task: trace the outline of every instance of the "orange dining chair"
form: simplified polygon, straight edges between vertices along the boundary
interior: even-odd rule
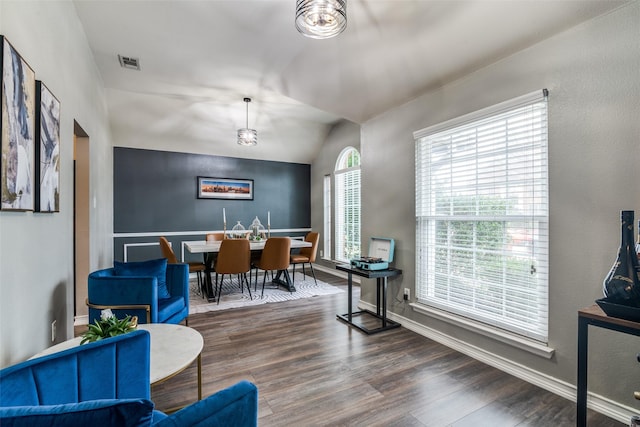
[[[304,278],[306,279],[305,263],[310,265],[312,274],[317,287],[317,282],[314,270],[312,265],[315,261],[319,239],[319,232],[309,232],[305,238],[305,242],[310,242],[313,246],[301,248],[298,254],[291,254],[290,261],[293,267],[293,280],[295,283],[295,268],[297,264],[302,264]]]
[[[209,242],[216,241],[220,241],[224,240],[224,233],[223,233],[217,232],[219,233],[207,233],[206,236],[206,241]]]
[[[275,270],[282,271],[285,276],[287,284],[291,283],[287,269],[289,265],[291,240],[289,237],[273,237],[266,240],[265,245],[259,260],[253,264],[258,269],[264,270],[261,299],[263,296],[267,273],[267,271],[273,271]],[[257,290],[257,271],[256,274],[256,282],[254,290]]]
[[[249,241],[245,239],[223,239],[221,244],[215,264],[214,269],[216,273],[216,285],[218,282],[217,277],[220,273],[222,276],[217,289],[218,295],[218,299],[217,303],[219,304],[222,291],[222,286],[225,274],[237,274],[240,285],[241,292],[243,292],[243,285],[245,282],[251,299],[252,299],[249,282],[247,279],[246,273],[250,271],[251,267],[250,256],[251,254]]]
[[[225,234],[221,232],[215,233],[206,233],[206,243],[212,242],[221,241],[225,239]],[[211,269],[215,263],[217,257],[217,253],[211,252],[206,254],[205,259],[205,264],[207,269]]]
[[[197,281],[197,286],[199,294],[205,295],[204,288],[204,279],[203,274],[206,270],[205,264],[200,262],[190,262],[186,263],[189,267],[189,273],[196,273]],[[175,254],[171,246],[168,241],[165,237],[161,236],[159,239],[160,246],[164,258],[166,258],[168,264],[177,264],[179,263]]]

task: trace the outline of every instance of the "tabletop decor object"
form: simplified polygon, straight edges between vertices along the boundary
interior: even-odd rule
[[[621,211],[621,241],[616,260],[603,282],[603,292],[608,301],[612,303],[621,304],[640,308],[640,271],[638,268],[639,263],[634,244],[634,211]]]
[[[256,216],[253,221],[250,227],[251,232],[250,239],[250,240],[257,241],[263,240],[265,237],[265,229],[263,225],[261,223],[258,217]]]
[[[245,238],[246,234],[246,230],[245,228],[238,219],[237,223],[232,229],[230,233],[230,237],[234,239],[236,239]]]
[[[114,315],[110,309],[105,309],[101,311],[101,316],[100,320],[96,319],[94,323],[88,326],[88,331],[84,333],[80,344],[97,341],[106,338],[112,337],[130,332],[135,330],[137,326],[137,316],[132,317],[128,315],[124,319],[119,319]]]

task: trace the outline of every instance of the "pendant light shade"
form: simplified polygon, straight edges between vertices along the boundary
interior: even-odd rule
[[[346,7],[346,0],[297,0],[296,7],[296,16],[295,21],[296,29],[302,34],[308,37],[318,39],[324,39],[333,37],[341,33],[345,29],[347,24]]]
[[[237,144],[245,146],[253,146],[257,145],[257,130],[248,128],[248,106],[251,101],[251,98],[244,98],[244,102],[246,103],[246,127],[237,130]]]

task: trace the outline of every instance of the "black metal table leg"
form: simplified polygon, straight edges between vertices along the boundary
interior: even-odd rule
[[[578,322],[577,375],[577,427],[586,427],[587,403],[587,380],[588,358],[588,320],[583,317],[579,317]]]

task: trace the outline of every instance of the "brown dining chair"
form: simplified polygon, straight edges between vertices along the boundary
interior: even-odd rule
[[[225,240],[224,239],[224,233],[219,232],[217,233],[207,233],[206,236],[206,242],[219,241]]]
[[[319,239],[319,232],[309,232],[305,237],[305,242],[310,242],[313,246],[301,248],[298,254],[291,254],[290,261],[293,267],[293,280],[295,283],[295,268],[297,264],[302,264],[304,278],[306,279],[305,263],[309,263],[311,270],[316,285],[317,287],[317,282],[314,270],[312,265],[315,261]]]
[[[204,279],[203,274],[206,270],[205,264],[200,262],[188,262],[189,269],[189,273],[196,273],[197,283],[197,288],[199,293],[204,296],[205,295],[204,288]],[[167,259],[167,263],[172,264],[177,264],[179,263],[175,254],[172,248],[167,239],[163,236],[159,237],[159,241],[163,257]]]
[[[291,283],[287,269],[289,265],[291,240],[289,237],[272,237],[266,240],[265,245],[259,260],[253,264],[258,269],[264,270],[261,299],[263,296],[267,273],[267,271],[273,271],[275,270],[282,271],[285,276],[286,283]],[[257,271],[256,274],[256,282],[254,290],[257,288]]]
[[[251,268],[250,256],[251,256],[249,240],[243,239],[224,239],[222,241],[214,267],[216,274],[216,284],[218,284],[218,274],[222,275],[219,285],[217,285],[218,298],[217,303],[219,304],[222,291],[222,286],[225,274],[237,274],[242,293],[245,282],[251,299],[252,299],[250,287],[246,274]]]
[[[212,242],[221,241],[225,239],[225,234],[222,232],[218,232],[216,233],[207,233],[205,238],[207,243]],[[208,269],[211,269],[215,263],[217,257],[217,253],[213,252],[205,254],[205,264]]]

